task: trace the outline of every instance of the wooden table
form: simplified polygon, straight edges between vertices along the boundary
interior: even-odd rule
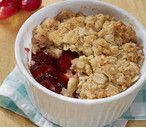
[[[33,12],[27,12],[21,11],[19,12],[13,16],[5,20],[0,21],[0,82],[1,84],[4,79],[15,66],[16,62],[15,63],[14,49],[15,39],[18,31],[21,26],[24,22]],[[120,7],[126,10],[132,14],[138,19],[146,26],[146,0],[102,0],[111,3]],[[12,127],[21,126],[36,126],[28,120],[7,110],[0,108],[0,126],[14,126]],[[128,126],[146,126],[146,121],[129,121],[127,125]],[[60,0],[43,0],[42,6],[45,6],[51,3],[59,1]]]

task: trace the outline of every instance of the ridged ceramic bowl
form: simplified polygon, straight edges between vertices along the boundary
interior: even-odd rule
[[[36,25],[40,24],[44,18],[49,17],[54,17],[60,10],[65,9],[70,9],[75,12],[80,11],[88,15],[99,13],[109,14],[109,15],[113,16],[118,19],[121,20],[127,24],[132,24],[135,30],[140,43],[143,43],[144,47],[144,53],[146,57],[146,33],[142,24],[139,22],[127,12],[121,9],[110,4],[94,0],[66,0],[68,1],[59,2],[48,6],[40,10],[34,14],[24,23],[19,32],[17,36],[15,50],[17,64],[19,68],[22,73],[26,78],[28,84],[26,86],[29,95],[31,100],[34,105],[42,114],[45,117],[49,120],[61,126],[103,126],[109,124],[117,119],[126,111],[133,101],[137,94],[144,84],[146,79],[146,59],[144,62],[141,70],[141,74],[139,80],[132,86],[130,88],[123,92],[114,96],[102,99],[86,100],[71,98],[60,95],[53,92],[45,88],[37,82],[35,80],[30,74],[28,67],[28,62],[29,58],[27,53],[25,52],[25,48],[31,49],[31,45],[32,31]]]

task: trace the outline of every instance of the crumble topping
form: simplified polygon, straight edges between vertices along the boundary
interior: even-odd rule
[[[136,81],[137,81],[140,75],[140,71],[144,58],[143,52],[143,48],[139,43],[138,45],[136,34],[132,27],[126,25],[121,21],[116,20],[115,18],[108,15],[98,14],[94,15],[86,16],[80,12],[76,13],[69,10],[63,10],[55,17],[50,19],[50,18],[45,19],[42,23],[35,28],[33,32],[32,47],[32,51],[34,54],[40,49],[45,47],[45,52],[49,54],[55,58],[59,58],[63,51],[72,50],[70,51],[78,53],[79,57],[72,60],[72,64],[70,68],[72,70],[76,73],[71,75],[70,75],[68,83],[67,88],[63,88],[61,94],[72,97],[74,92],[80,95],[78,98],[85,99],[91,99],[102,98],[112,96],[117,94],[125,90],[129,87]]]

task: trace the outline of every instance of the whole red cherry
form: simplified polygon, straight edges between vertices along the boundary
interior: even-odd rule
[[[22,0],[20,7],[22,9],[27,11],[31,11],[36,9],[39,8],[42,2],[42,0]]]
[[[0,0],[0,19],[4,19],[9,17],[15,13],[19,10],[20,2],[20,0]]]

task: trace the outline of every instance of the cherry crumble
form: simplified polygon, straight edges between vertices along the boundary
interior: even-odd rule
[[[63,10],[53,18],[47,18],[40,24],[35,27],[33,31],[32,44],[32,59],[31,63],[30,68],[31,73],[35,80],[48,89],[52,91],[65,96],[78,98],[85,99],[95,99],[109,97],[117,94],[129,88],[135,82],[139,79],[141,67],[143,63],[144,57],[143,50],[143,46],[138,42],[136,34],[132,26],[124,24],[123,22],[115,19],[115,18],[108,15],[100,14],[85,16],[82,12],[75,13],[70,10]]]

